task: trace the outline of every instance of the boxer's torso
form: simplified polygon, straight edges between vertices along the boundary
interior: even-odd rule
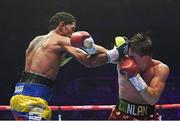
[[[148,104],[142,97],[139,93],[126,77],[122,75],[118,72],[118,76],[119,90],[119,97],[128,101],[139,104]],[[153,60],[153,64],[144,72],[140,74],[144,80],[147,84],[148,85],[150,85],[150,83],[152,79],[156,73],[156,71],[159,71],[160,64],[162,64],[162,63],[156,60]],[[119,67],[118,70],[119,72]]]
[[[57,74],[60,67],[60,65],[64,58],[65,54],[65,52],[61,49],[60,42],[61,41],[68,41],[68,39],[62,36],[56,34],[52,32],[49,33],[49,34],[41,36],[36,37],[30,44],[27,50],[26,51],[26,58],[25,67],[25,71],[30,72],[34,72],[42,74],[53,80],[54,80]]]

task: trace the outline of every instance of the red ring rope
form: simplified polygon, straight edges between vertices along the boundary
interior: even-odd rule
[[[114,105],[85,105],[81,106],[50,106],[53,112],[54,111],[59,111],[57,110],[67,111],[80,110],[78,111],[83,110],[110,110],[114,107],[116,106]],[[180,104],[163,104],[161,105],[156,105],[156,109],[169,109],[176,108],[180,108]],[[10,110],[10,106],[6,105],[0,105],[0,110]]]

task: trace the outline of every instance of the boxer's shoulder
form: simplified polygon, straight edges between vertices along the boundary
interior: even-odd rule
[[[153,68],[155,70],[155,74],[159,74],[157,75],[161,74],[164,75],[168,75],[169,73],[169,69],[168,65],[167,65],[164,63],[158,60],[153,60],[154,65]]]
[[[168,66],[164,63],[158,60],[154,60],[153,58],[153,66],[157,68],[168,68]]]

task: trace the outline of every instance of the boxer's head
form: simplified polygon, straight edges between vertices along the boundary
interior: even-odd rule
[[[132,37],[129,41],[129,44],[130,50],[136,53],[140,56],[152,56],[152,42],[149,37],[145,34],[139,33],[138,33]]]
[[[70,37],[71,35],[74,31],[76,27],[76,20],[74,16],[69,13],[65,12],[59,12],[57,13],[51,17],[50,21],[49,22],[49,29],[50,31],[54,29],[58,29],[61,33],[62,35]]]
[[[136,62],[139,66],[143,66],[148,64],[147,63],[149,62],[150,59],[151,61],[153,49],[152,48],[152,42],[149,37],[146,34],[138,33],[132,37],[129,41],[129,51],[128,55],[134,58]]]

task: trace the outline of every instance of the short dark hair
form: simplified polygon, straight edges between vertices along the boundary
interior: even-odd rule
[[[153,53],[152,42],[150,38],[151,37],[146,36],[148,35],[144,33],[138,33],[132,37],[129,41],[129,46],[132,50],[133,51],[134,51],[141,56],[146,56],[144,55],[152,56]]]
[[[49,29],[50,31],[54,29],[58,26],[60,21],[64,21],[65,25],[69,24],[73,24],[71,23],[76,22],[76,20],[74,16],[67,12],[59,12],[57,13],[51,17],[50,21],[49,22]]]

